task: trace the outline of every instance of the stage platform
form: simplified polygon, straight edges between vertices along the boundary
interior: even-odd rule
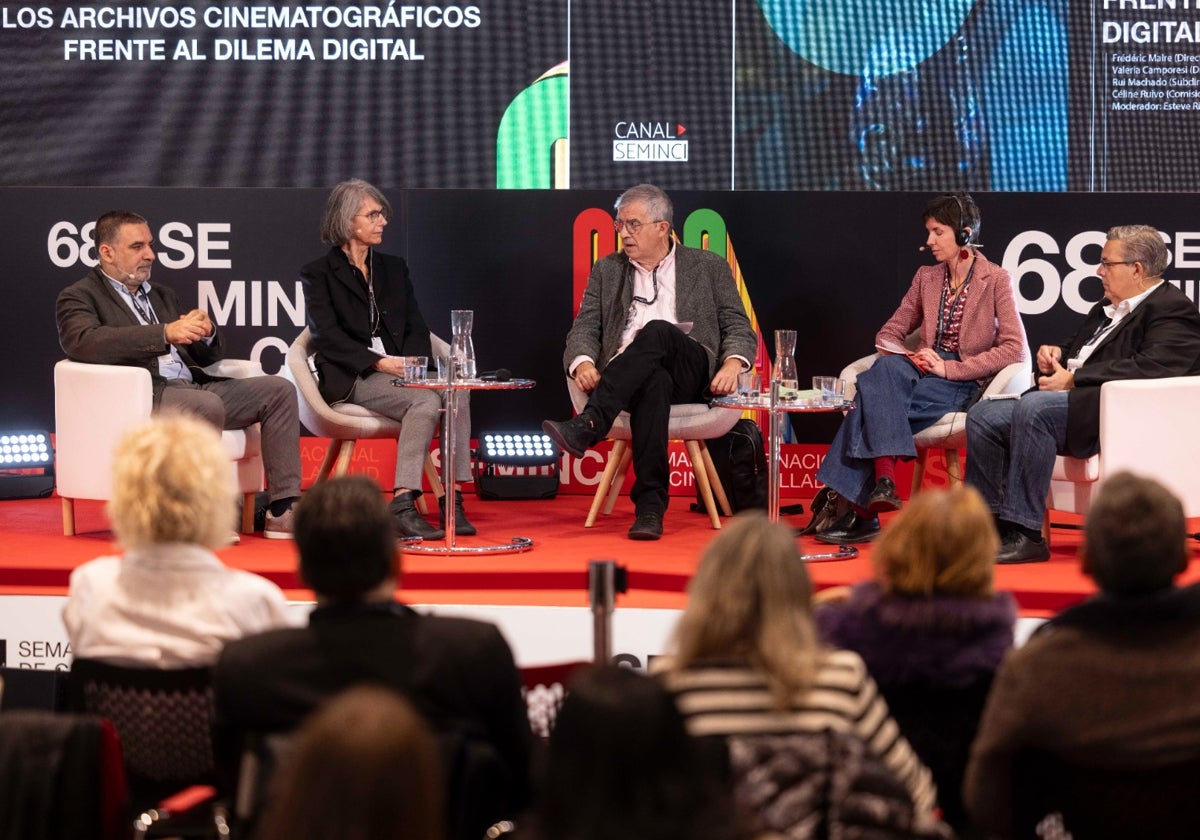
[[[468,495],[467,508],[480,536],[458,539],[461,545],[492,545],[520,535],[534,540],[533,549],[521,554],[446,557],[405,554],[401,598],[421,610],[474,617],[495,622],[507,636],[519,666],[591,659],[595,628],[587,597],[587,567],[591,560],[612,560],[628,569],[628,593],[619,595],[611,624],[612,650],[620,660],[639,668],[669,647],[672,630],[686,599],[686,588],[702,551],[715,534],[706,516],[689,511],[687,497],[676,497],[666,518],[664,539],[656,542],[633,542],[625,536],[634,514],[628,498],[619,501],[613,516],[601,517],[593,529],[582,528],[591,496],[561,494],[550,501],[483,501]],[[71,653],[60,618],[71,570],[89,559],[117,551],[100,502],[81,502],[76,505],[77,536],[62,536],[60,499],[0,501],[0,661],[12,667],[69,669]],[[1095,588],[1081,573],[1076,555],[1081,532],[1056,530],[1049,563],[996,568],[996,587],[1013,592],[1020,606],[1019,643],[1044,618],[1090,595]],[[296,578],[294,544],[253,535],[218,553],[226,564],[264,576],[286,590],[296,622],[304,622],[314,596]],[[810,573],[818,589],[857,582],[871,577],[871,544],[865,544],[856,559],[809,563]],[[1198,543],[1185,581],[1200,580],[1200,547]],[[809,538],[801,538],[803,551],[814,552],[827,548]],[[806,513],[788,520],[797,527],[808,521]],[[807,509],[809,499],[785,499],[785,503],[802,502]]]
[[[676,498],[666,518],[664,539],[656,542],[634,542],[624,536],[632,520],[631,502],[622,498],[612,516],[600,517],[593,529],[582,528],[590,497],[564,494],[550,501],[484,501],[467,496],[468,511],[481,536],[457,540],[461,545],[502,543],[512,536],[532,537],[535,546],[527,553],[476,557],[440,557],[405,555],[403,589],[407,600],[424,603],[554,606],[586,606],[586,569],[590,560],[611,559],[628,568],[629,592],[619,597],[618,607],[678,609],[684,605],[686,587],[701,551],[714,534],[705,516],[688,511],[686,499]],[[100,502],[77,502],[77,536],[67,537],[62,534],[59,499],[0,501],[0,594],[65,594],[70,571],[84,561],[116,550]],[[1078,601],[1095,590],[1090,581],[1080,573],[1076,553],[1081,537],[1080,532],[1055,529],[1049,563],[996,568],[996,586],[1014,592],[1024,616],[1046,616]],[[281,586],[293,600],[311,600],[312,595],[296,579],[294,549],[290,541],[267,540],[255,534],[218,553],[228,565],[261,574]],[[871,544],[865,544],[857,559],[810,563],[810,572],[818,588],[854,583],[870,576]],[[1194,560],[1186,579],[1200,579],[1200,562]],[[801,539],[804,550],[817,551],[822,546],[806,537]],[[806,513],[789,519],[798,527],[809,519]]]

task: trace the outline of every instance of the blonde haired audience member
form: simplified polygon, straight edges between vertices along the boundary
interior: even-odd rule
[[[659,665],[693,736],[816,734],[831,729],[858,737],[907,788],[919,813],[932,811],[937,795],[928,769],[923,766],[897,727],[858,654],[820,647],[811,614],[812,587],[791,527],[771,523],[761,513],[741,514],[710,543],[689,586],[689,601],[675,632],[674,654]]]
[[[212,551],[226,544],[237,512],[229,460],[216,429],[190,416],[162,414],[124,434],[115,452],[112,496],[106,508],[123,555],[99,557],[75,569],[70,576],[68,598],[63,614],[73,655],[127,665],[174,668],[212,664],[227,640],[287,624],[286,600],[278,587],[260,576],[226,567]]]
[[[969,487],[941,491],[929,490],[917,495],[882,535],[872,555],[875,579],[850,587],[844,600],[824,603],[815,612],[816,625],[826,643],[858,652],[879,686],[899,727],[934,776],[945,819],[958,830],[966,824],[960,792],[968,754],[996,668],[1012,644],[1017,605],[1010,594],[993,591],[993,564],[999,542],[991,514],[977,491]]]
[[[443,776],[434,735],[412,705],[399,694],[380,686],[359,686],[338,695],[312,715],[296,735],[295,748],[281,774],[256,836],[263,840],[443,840]]]

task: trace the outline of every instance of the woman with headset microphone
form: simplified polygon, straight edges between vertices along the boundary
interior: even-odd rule
[[[896,311],[878,332],[875,343],[882,356],[858,377],[854,409],[848,412],[816,477],[826,485],[813,502],[813,519],[805,530],[824,543],[843,544],[870,541],[880,532],[878,513],[900,508],[895,482],[896,460],[916,457],[913,435],[930,426],[948,412],[964,410],[989,378],[1011,363],[1028,359],[1026,335],[1016,308],[1013,281],[1004,269],[990,262],[979,251],[980,212],[969,193],[939,195],[927,204],[922,216],[928,234],[922,251],[930,252],[938,264],[920,267]],[[906,336],[919,328],[918,350],[906,350]]]

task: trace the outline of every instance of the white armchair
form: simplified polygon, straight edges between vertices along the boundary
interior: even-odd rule
[[[1200,437],[1194,434],[1192,425],[1200,414],[1200,375],[1154,379],[1112,381],[1102,385],[1100,395],[1100,453],[1087,459],[1059,456],[1056,461],[1046,504],[1045,531],[1048,536],[1051,510],[1086,514],[1099,485],[1110,475],[1125,470],[1158,480],[1181,499],[1186,517],[1200,517]]]
[[[150,371],[139,367],[81,363],[63,359],[55,365],[56,463],[56,488],[62,500],[64,535],[75,534],[74,500],[78,499],[105,500],[110,499],[113,452],[120,437],[125,431],[150,417],[153,405]],[[260,427],[256,424],[245,429],[222,432],[222,440],[231,460],[232,479],[243,498],[241,531],[248,533],[253,530],[255,494],[264,488]],[[246,360],[224,360],[206,369],[211,374],[235,378],[264,375],[260,364]]]
[[[910,494],[914,495],[920,491],[929,453],[935,449],[942,449],[951,484],[962,484],[963,473],[958,452],[966,446],[966,412],[949,412],[931,426],[913,435],[917,453]],[[1030,361],[1020,361],[1009,365],[999,371],[986,387],[985,395],[1020,393],[1028,389],[1032,379],[1032,366]],[[841,377],[845,382],[847,401],[855,397],[857,376],[871,366],[880,355],[876,353],[856,360],[842,370]],[[906,341],[910,349],[915,349],[919,331],[913,331]]]
[[[347,401],[331,407],[320,393],[317,380],[310,366],[310,357],[315,353],[310,329],[306,326],[289,348],[283,373],[297,388],[300,421],[312,434],[330,438],[330,443],[316,477],[317,482],[347,474],[358,439],[389,438],[394,439],[400,434],[401,422]],[[427,454],[424,466],[424,473],[435,497],[440,498],[444,490],[432,461]],[[437,335],[430,333],[431,346],[434,357],[448,358],[450,346]],[[422,496],[417,498],[417,507],[423,514],[427,510]]]

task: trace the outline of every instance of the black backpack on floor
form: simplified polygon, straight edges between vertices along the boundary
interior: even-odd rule
[[[733,512],[753,508],[766,509],[768,497],[768,482],[766,456],[763,436],[758,424],[748,418],[740,418],[731,430],[721,437],[708,441],[707,446]],[[697,502],[691,505],[692,510],[702,513],[706,511],[697,489]]]

